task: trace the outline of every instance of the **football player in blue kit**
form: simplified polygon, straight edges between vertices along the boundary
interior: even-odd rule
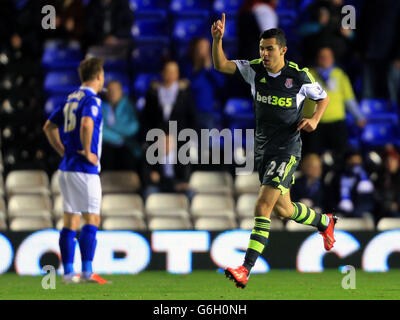
[[[91,282],[103,284],[108,282],[93,272],[92,265],[96,247],[96,233],[100,223],[100,212],[102,193],[99,175],[102,139],[102,130],[103,122],[101,108],[102,102],[98,94],[103,89],[104,83],[104,77],[103,60],[96,58],[91,58],[81,61],[78,71],[82,84],[77,90],[69,94],[64,103],[54,110],[44,125],[43,129],[50,144],[62,158],[59,168],[59,184],[63,200],[64,218],[64,226],[60,233],[59,244],[64,272],[63,283]],[[84,222],[78,241],[82,259],[82,275],[76,275],[73,268],[77,231],[81,223],[80,218],[82,214]]]

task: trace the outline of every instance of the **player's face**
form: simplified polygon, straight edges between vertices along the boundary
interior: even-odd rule
[[[284,55],[287,49],[286,47],[280,47],[277,43],[275,38],[271,38],[267,39],[260,39],[260,45],[259,49],[261,58],[264,66],[267,70],[274,70],[275,66],[281,65],[284,60]]]
[[[179,68],[177,63],[174,62],[170,62],[166,64],[162,73],[162,77],[164,82],[169,84],[179,80]]]

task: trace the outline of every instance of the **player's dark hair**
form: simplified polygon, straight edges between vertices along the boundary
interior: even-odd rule
[[[286,45],[286,38],[285,33],[282,29],[278,28],[274,28],[263,31],[260,35],[259,41],[260,40],[265,39],[275,38],[277,43],[280,47],[285,47]]]
[[[97,58],[88,58],[81,61],[81,62],[78,69],[81,82],[84,82],[94,80],[98,74],[102,71],[104,63],[103,59]]]

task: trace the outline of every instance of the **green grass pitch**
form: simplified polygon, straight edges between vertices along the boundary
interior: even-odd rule
[[[301,273],[294,271],[283,271],[273,270],[266,274],[252,274],[247,287],[243,290],[235,287],[233,282],[225,278],[225,275],[214,271],[195,271],[191,274],[177,275],[156,271],[148,271],[133,275],[107,275],[103,277],[113,282],[108,285],[86,284],[62,284],[61,278],[57,277],[55,290],[46,290],[41,287],[42,277],[20,276],[10,273],[0,275],[0,299],[18,300],[23,299],[31,300],[36,299],[44,300],[48,299],[63,300],[112,300],[116,299],[121,300],[127,299],[136,300],[276,300],[338,299],[342,300],[353,299],[400,299],[400,270],[393,270],[387,273],[367,273],[360,270],[356,271],[356,289],[350,289],[346,290],[341,287],[342,280],[345,275],[336,270],[327,270],[322,273]]]

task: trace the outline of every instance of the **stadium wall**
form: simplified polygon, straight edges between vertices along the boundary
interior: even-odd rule
[[[140,233],[131,231],[99,231],[97,235],[97,248],[93,266],[95,272],[106,274],[133,274],[148,270],[165,270],[172,273],[189,273],[196,270],[221,270],[227,266],[235,266],[241,264],[248,242],[250,231],[240,230],[229,230],[220,232],[198,231],[157,231]],[[321,272],[327,268],[339,268],[345,265],[349,265],[371,272],[384,272],[394,268],[400,268],[400,229],[383,232],[359,232],[335,231],[337,241],[332,251],[328,253],[324,250],[321,237],[318,233],[277,231],[271,232],[268,246],[252,271],[263,274],[271,269],[296,269],[301,272]],[[62,270],[58,248],[59,230],[48,229],[35,232],[7,232],[0,235],[0,273],[9,272],[16,272],[21,275],[43,275],[42,266],[53,265],[61,274]],[[76,272],[80,272],[80,253],[77,245],[75,259]]]

